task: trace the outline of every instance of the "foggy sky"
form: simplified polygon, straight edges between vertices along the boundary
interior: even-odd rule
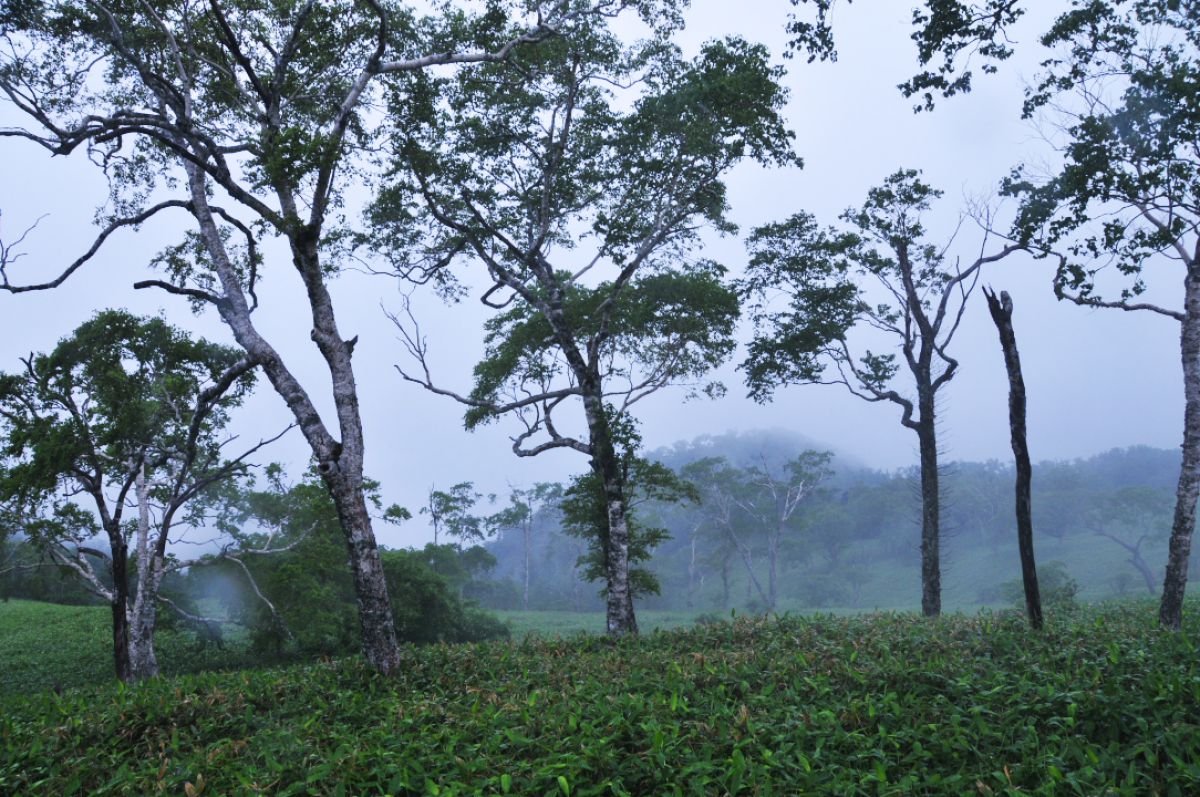
[[[1019,119],[1023,80],[1032,79],[1042,52],[1035,37],[1066,3],[1041,3],[1015,31],[1017,55],[996,77],[978,76],[973,94],[941,102],[936,112],[917,114],[894,86],[916,70],[908,4],[863,2],[836,7],[835,24],[841,58],[834,64],[806,64],[802,58],[788,61],[789,117],[804,170],[739,167],[728,179],[732,218],[746,233],[753,227],[806,209],[828,224],[896,168],[923,168],[926,181],[946,192],[929,227],[944,236],[952,231],[967,198],[990,195],[1012,166],[1053,160],[1053,152],[1034,126]],[[1053,299],[1050,264],[1012,257],[985,273],[983,283],[1011,292],[1029,396],[1029,432],[1034,460],[1074,458],[1129,444],[1178,447],[1183,412],[1177,323],[1149,314],[1079,308]],[[404,354],[381,307],[398,309],[401,286],[387,278],[348,273],[333,286],[343,336],[360,336],[355,358],[366,432],[368,475],[383,482],[386,502],[397,501],[416,513],[429,487],[473,479],[482,491],[502,493],[511,484],[562,479],[587,467],[582,454],[558,450],[534,459],[514,457],[507,437],[517,431],[505,419],[471,434],[462,430],[462,407],[400,380],[393,367]],[[682,392],[663,392],[636,406],[648,449],[707,433],[777,427],[795,430],[875,467],[892,468],[916,464],[916,436],[900,426],[898,408],[865,403],[836,386],[789,387],[766,406],[750,402],[732,363],[720,372],[730,391],[722,400],[681,402]],[[232,341],[214,313],[193,317],[184,301],[158,292],[133,292],[131,284],[149,273],[145,265],[162,246],[175,242],[185,219],[180,215],[156,220],[137,234],[117,233],[94,261],[55,292],[0,296],[0,371],[16,370],[19,356],[47,350],[97,309],[117,306],[156,315],[217,341]],[[14,282],[30,282],[58,271],[84,251],[93,239],[92,213],[105,199],[104,181],[82,154],[53,161],[35,144],[0,139],[0,205],[7,240],[47,213],[24,245],[27,256],[10,272]],[[975,295],[952,351],[962,366],[943,396],[941,434],[947,459],[1008,459],[1007,383],[996,335],[981,295]],[[275,249],[262,283],[256,324],[283,355],[322,410],[328,410],[328,375],[308,337],[307,305],[291,265]],[[419,291],[413,301],[430,343],[435,380],[464,393],[480,351],[484,310],[473,299],[449,308]],[[785,0],[695,0],[679,42],[691,53],[706,39],[734,33],[764,43],[781,59],[790,4]],[[272,434],[291,421],[282,402],[262,379],[257,393],[237,417],[235,428],[247,441]],[[1183,275],[1173,263],[1154,263],[1147,274],[1152,298],[1174,307]],[[393,546],[419,545],[431,538],[420,515],[401,528],[376,526],[381,542]],[[740,237],[712,237],[705,254],[739,273],[747,257]],[[286,463],[293,477],[303,471],[309,450],[297,431],[263,457]],[[979,236],[967,225],[954,248],[968,263],[978,254]],[[0,104],[0,126],[22,124],[9,106]]]

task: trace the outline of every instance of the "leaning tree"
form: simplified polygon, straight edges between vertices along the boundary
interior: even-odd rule
[[[871,190],[863,207],[842,215],[852,230],[823,229],[809,213],[756,229],[748,242],[752,256],[741,290],[749,302],[756,331],[743,366],[752,398],[763,401],[781,386],[796,384],[838,384],[868,402],[889,402],[901,410],[901,424],[916,433],[919,444],[922,514],[922,612],[932,617],[941,611],[940,556],[940,496],[937,430],[937,396],[956,374],[960,363],[948,352],[982,267],[1021,249],[1012,243],[965,263],[927,241],[922,218],[940,192],[923,183],[916,171],[902,170],[889,177],[882,186]],[[859,357],[850,339],[868,329],[884,335],[900,352],[880,354],[864,349]],[[894,386],[902,366],[914,386],[915,398]],[[980,252],[989,250],[985,239]]]
[[[184,530],[203,522],[205,505],[214,489],[247,473],[247,459],[271,440],[264,440],[233,456],[227,450],[230,440],[223,435],[231,410],[239,405],[252,387],[254,364],[236,350],[189,337],[158,319],[140,319],[120,311],[103,311],[46,354],[27,358],[21,372],[0,375],[0,501],[24,511],[23,532],[57,564],[80,579],[91,592],[111,606],[116,675],[122,680],[140,680],[158,674],[153,639],[163,577],[190,564],[175,557],[168,547]],[[108,549],[95,548],[92,540],[99,533]],[[125,514],[132,508],[138,513],[131,521]]]
[[[794,160],[780,112],[786,95],[764,48],[737,39],[708,43],[694,60],[686,60],[659,35],[630,47],[599,25],[584,35],[562,37],[429,89],[428,124],[417,126],[393,112],[394,184],[381,194],[374,210],[378,236],[411,276],[444,277],[446,266],[459,261],[488,286],[481,299],[497,313],[486,323],[486,350],[471,391],[460,394],[440,386],[431,375],[427,345],[411,315],[397,318],[413,362],[400,370],[405,378],[466,405],[469,428],[510,414],[523,424],[512,445],[517,455],[530,456],[554,449],[572,449],[587,456],[607,507],[605,566],[608,631],[618,636],[636,631],[629,563],[628,490],[613,426],[626,426],[633,405],[667,386],[686,383],[696,392],[719,388],[696,383],[732,352],[738,305],[719,265],[696,256],[702,229],[729,231],[723,175],[740,160],[787,164]]]
[[[365,656],[380,671],[395,670],[400,660],[385,581],[363,487],[364,435],[352,355],[357,337],[342,334],[329,284],[348,259],[354,236],[347,219],[348,189],[368,178],[381,129],[376,112],[387,92],[395,106],[422,94],[422,74],[433,68],[499,62],[519,51],[627,9],[675,5],[669,0],[494,0],[464,9],[440,2],[425,16],[407,2],[286,0],[270,4],[235,0],[144,2],[140,0],[17,0],[0,6],[0,89],[27,126],[0,129],[0,136],[32,142],[55,156],[82,153],[102,170],[111,188],[93,245],[58,273],[21,284],[0,270],[0,288],[14,293],[55,288],[88,263],[115,234],[171,214],[186,216],[191,231],[156,260],[160,277],[139,282],[137,288],[158,288],[217,313],[284,401],[303,434],[339,512],[355,583]],[[258,278],[274,262],[288,263],[306,294],[310,336],[326,372],[307,385],[254,321],[259,302],[272,300]],[[330,390],[324,403],[310,391]]]

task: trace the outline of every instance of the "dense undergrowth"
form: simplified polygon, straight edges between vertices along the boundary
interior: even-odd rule
[[[1186,795],[1200,793],[1200,658],[1193,620],[1180,635],[1158,631],[1150,604],[1128,602],[1053,617],[1046,633],[1032,636],[1014,615],[952,616],[933,623],[911,615],[736,620],[620,642],[584,637],[410,649],[398,678],[374,676],[356,659],[271,670],[185,676],[130,688],[109,687],[5,699],[0,720],[0,794],[392,794],[653,795],[762,794],[963,795],[967,794]]]

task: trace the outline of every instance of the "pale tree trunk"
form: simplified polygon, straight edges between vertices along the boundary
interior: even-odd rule
[[[1185,281],[1184,317],[1181,323],[1181,356],[1184,380],[1185,405],[1182,459],[1159,616],[1161,626],[1176,631],[1181,625],[1198,494],[1200,490],[1200,265],[1190,264]]]
[[[922,566],[922,611],[925,616],[935,617],[941,614],[940,532],[940,493],[933,391],[920,386],[918,399],[920,412],[917,432],[919,440],[922,511],[921,550]]]
[[[523,609],[528,611],[529,605],[530,579],[531,567],[531,552],[532,520],[527,520],[522,523],[523,553]]]
[[[311,449],[324,482],[336,506],[347,547],[358,603],[363,652],[369,663],[380,672],[391,673],[399,667],[400,655],[381,562],[363,490],[364,442],[352,361],[353,343],[340,336],[315,241],[306,229],[289,236],[294,264],[305,283],[313,325],[310,336],[319,349],[328,369],[341,440],[334,439],[311,399],[275,349],[261,335],[251,320],[251,307],[208,203],[206,178],[197,165],[187,163],[192,210],[219,279],[223,297],[216,307],[240,346],[252,357],[288,406]]]
[[[364,655],[374,668],[385,674],[395,672],[400,666],[400,655],[382,562],[371,526],[359,469],[358,474],[337,472],[323,475],[337,508],[341,526],[346,537],[359,612],[361,639]]]
[[[603,408],[602,398],[597,391],[584,397],[585,410],[589,427],[593,470],[602,483],[607,514],[608,526],[604,549],[606,584],[606,623],[608,635],[616,637],[638,634],[630,577],[628,521],[623,479]]]
[[[984,292],[990,312],[998,331],[1009,380],[1009,406],[1011,441],[1016,469],[1015,502],[1019,552],[1027,614],[1032,629],[1041,630],[1044,624],[1034,551],[1031,494],[1032,468],[1027,439],[1026,406],[1026,394],[1018,348],[1012,321],[1013,307],[1010,295],[1002,290],[999,299],[985,288]]]
[[[157,545],[152,548],[150,541],[151,527],[149,509],[149,489],[145,477],[144,464],[137,474],[135,485],[139,511],[137,535],[137,589],[130,615],[129,650],[130,675],[132,680],[139,681],[155,677],[160,673],[155,651],[156,600],[162,576],[162,562],[157,553]]]
[[[768,609],[773,612],[777,609],[778,591],[778,584],[777,563],[783,530],[780,526],[768,541],[768,557],[769,561],[768,584]]]

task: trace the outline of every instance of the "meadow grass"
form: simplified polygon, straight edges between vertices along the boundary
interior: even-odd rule
[[[1143,601],[1087,607],[1051,618],[1046,632],[1032,635],[1015,613],[952,615],[933,622],[908,613],[739,619],[618,641],[587,635],[560,638],[532,635],[504,643],[406,648],[402,670],[392,678],[373,674],[356,658],[283,668],[169,677],[135,687],[111,686],[6,698],[0,718],[0,794],[149,794],[638,795],[1194,795],[1200,791],[1200,650],[1195,642],[1200,606],[1190,602],[1183,634],[1158,630],[1152,603]]]

